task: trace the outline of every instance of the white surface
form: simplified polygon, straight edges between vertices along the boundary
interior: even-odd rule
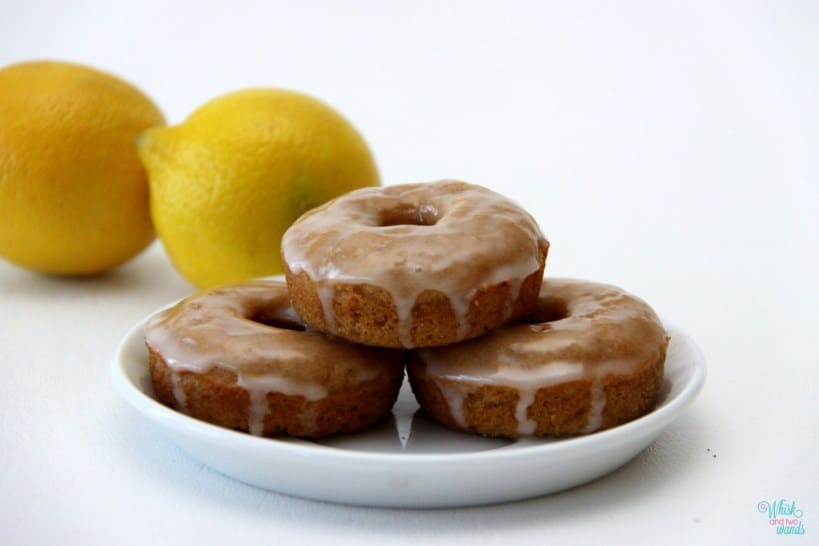
[[[39,57],[80,60],[124,75],[152,95],[174,123],[215,94],[250,85],[283,85],[312,92],[336,106],[357,124],[372,144],[386,182],[460,177],[492,187],[526,204],[551,240],[548,274],[589,278],[619,285],[643,297],[700,343],[710,367],[701,397],[652,447],[622,469],[590,484],[555,496],[487,508],[423,511],[353,508],[296,499],[244,485],[207,469],[160,436],[115,394],[107,368],[118,341],[130,325],[159,305],[190,292],[157,245],[121,269],[96,279],[49,279],[0,263],[0,544],[471,544],[740,544],[815,543],[819,532],[819,442],[817,435],[819,264],[819,5],[815,2],[446,2],[258,2],[13,2],[0,0],[0,64]],[[759,500],[794,499],[804,511],[806,536],[781,538],[756,509]]]
[[[643,450],[688,407],[700,391],[705,377],[705,360],[695,343],[679,329],[667,327],[671,338],[665,368],[665,378],[658,405],[650,414],[619,427],[577,438],[557,440],[524,439],[512,442],[449,431],[417,413],[418,407],[406,380],[390,418],[367,431],[317,441],[259,438],[208,424],[167,408],[156,400],[148,369],[148,357],[144,339],[145,318],[132,327],[119,346],[112,364],[112,375],[118,391],[129,404],[190,455],[226,475],[260,487],[305,498],[365,506],[420,508],[460,507],[521,500],[564,490],[590,481],[617,469]]]

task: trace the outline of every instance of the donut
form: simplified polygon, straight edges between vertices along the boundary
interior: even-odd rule
[[[537,298],[549,246],[534,219],[512,201],[481,186],[448,180],[360,189],[344,195],[304,214],[284,233],[281,246],[286,279],[294,309],[312,328],[356,342],[380,347],[407,348],[438,346],[478,336],[525,313]]]
[[[642,300],[614,286],[571,279],[548,279],[543,282],[537,303],[532,312],[518,322],[501,327],[481,338],[450,346],[417,350],[408,366],[408,377],[417,401],[426,414],[449,428],[486,436],[512,438],[581,435],[616,426],[641,416],[653,408],[661,388],[668,337],[655,312]]]
[[[149,372],[158,401],[191,416],[221,426],[261,436],[285,435],[311,438],[363,429],[388,414],[396,399],[403,378],[405,357],[400,351],[354,345],[339,339],[331,339],[319,332],[308,330],[290,306],[286,284],[274,281],[252,281],[219,288],[189,297],[150,318],[145,327],[145,341],[149,355]]]

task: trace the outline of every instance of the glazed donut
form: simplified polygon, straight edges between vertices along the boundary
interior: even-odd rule
[[[305,214],[288,229],[281,240],[286,279],[294,308],[307,323],[318,330],[356,342],[374,346],[411,348],[442,345],[478,336],[524,313],[537,298],[549,245],[532,216],[506,198],[480,186],[454,180],[358,189]]]
[[[630,421],[650,411],[656,402],[662,382],[668,338],[658,317],[646,303],[614,286],[568,279],[548,279],[543,282],[537,305],[532,313],[520,322],[502,327],[481,338],[450,346],[416,351],[408,370],[410,383],[421,408],[431,417],[450,428],[493,437],[560,436],[590,433]]]
[[[150,375],[157,398],[163,403],[199,419],[229,428],[266,436],[281,434],[302,437],[316,437],[362,429],[372,424],[390,412],[403,379],[404,357],[399,351],[358,346],[306,329],[289,304],[287,289],[283,282],[254,281],[220,288],[190,297],[152,317],[145,327],[145,340],[149,355]]]

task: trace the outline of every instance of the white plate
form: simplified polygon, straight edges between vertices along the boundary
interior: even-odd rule
[[[663,389],[658,407],[646,416],[619,427],[572,439],[511,441],[488,439],[447,430],[422,416],[406,381],[390,419],[367,431],[320,441],[260,438],[208,424],[175,411],[155,400],[148,373],[147,354],[143,344],[144,319],[130,330],[120,344],[112,367],[115,385],[125,400],[194,458],[231,477],[256,486],[291,495],[334,502],[385,507],[443,507],[476,505],[516,500],[556,492],[595,479],[618,468],[646,448],[697,395],[705,379],[705,363],[701,352],[689,337],[672,327]]]

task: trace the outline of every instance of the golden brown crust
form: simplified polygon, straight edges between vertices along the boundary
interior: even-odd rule
[[[383,373],[372,379],[329,392],[325,398],[313,401],[297,396],[273,392],[267,394],[267,409],[261,434],[265,436],[284,435],[313,438],[364,429],[387,415],[395,402],[403,377],[403,366],[384,364]],[[155,393],[160,402],[196,418],[224,427],[245,432],[249,431],[250,396],[247,390],[237,384],[235,374],[218,367],[213,367],[204,374],[180,370],[175,388],[174,373],[163,357],[149,347],[149,369]],[[179,406],[177,388],[182,390],[185,402],[184,408]]]
[[[420,292],[410,313],[409,340],[402,340],[398,313],[391,294],[381,287],[362,284],[336,283],[333,289],[331,303],[333,326],[333,334],[353,342],[374,346],[395,348],[440,346],[479,336],[508,321],[514,320],[527,313],[536,300],[544,271],[549,244],[540,245],[539,269],[524,279],[516,293],[511,283],[503,282],[478,289],[470,300],[466,319],[468,328],[459,329],[459,320],[448,295],[431,289]],[[293,308],[309,324],[322,331],[328,331],[324,310],[317,286],[305,271],[294,274],[287,268],[286,278]]]
[[[423,410],[434,419],[452,429],[493,437],[516,438],[520,436],[516,408],[521,394],[516,388],[494,385],[484,385],[473,390],[465,396],[462,408],[467,427],[462,427],[453,416],[449,405],[437,383],[426,375],[426,363],[416,356],[406,370],[414,394]],[[532,436],[570,436],[584,433],[592,410],[592,381],[580,380],[538,389],[533,402],[527,410],[527,417],[538,424]],[[601,381],[606,401],[599,430],[610,428],[633,420],[649,412],[655,406],[662,383],[666,346],[662,346],[660,359],[647,362],[631,375],[608,375]]]

